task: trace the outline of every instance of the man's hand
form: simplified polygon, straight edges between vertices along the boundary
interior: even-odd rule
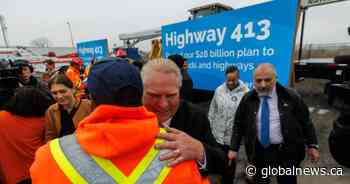
[[[203,144],[199,141],[193,138],[184,132],[181,131],[174,128],[166,128],[167,132],[165,133],[160,133],[157,137],[166,141],[164,142],[156,145],[155,148],[158,149],[166,149],[173,150],[169,152],[160,156],[160,160],[162,161],[166,160],[169,161],[169,166],[174,166],[184,161],[189,160],[198,160],[202,161],[204,158],[204,148]]]
[[[308,148],[307,152],[308,154],[308,156],[311,161],[312,162],[314,163],[319,161],[320,157],[320,155],[319,150],[318,150],[314,148]]]
[[[229,150],[227,155],[229,160],[236,160],[237,158],[237,152],[232,150]]]
[[[234,150],[229,150],[227,154],[227,156],[229,161],[229,165],[231,165],[232,161],[232,160],[236,160],[237,158],[237,152],[233,151]]]

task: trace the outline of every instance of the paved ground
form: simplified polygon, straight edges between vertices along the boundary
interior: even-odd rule
[[[301,176],[297,179],[299,184],[350,184],[350,169],[344,168],[335,162],[330,154],[328,146],[328,136],[332,128],[333,121],[337,118],[338,112],[336,107],[341,105],[337,103],[335,107],[330,107],[327,103],[327,97],[323,93],[323,88],[326,81],[322,80],[307,79],[303,81],[296,84],[295,87],[309,107],[314,124],[320,144],[321,158],[319,162],[315,164],[311,163],[307,160],[302,163],[303,167],[317,167],[336,168],[340,168],[336,171],[342,172],[343,176]],[[235,184],[243,184],[247,183],[244,175],[246,162],[244,158],[241,158],[239,161],[236,176]],[[243,151],[241,151],[240,155],[244,155]],[[272,183],[275,183],[274,178]]]
[[[337,108],[341,107],[341,102],[335,104],[335,107],[330,107],[327,103],[327,97],[323,93],[323,88],[326,81],[320,80],[313,80],[309,79],[299,83],[296,86],[296,88],[300,93],[305,101],[309,106],[310,111],[311,115],[318,137],[320,144],[321,159],[317,164],[313,164],[307,161],[306,160],[303,164],[304,167],[316,167],[339,168],[343,169],[343,176],[307,176],[299,177],[300,184],[346,184],[350,183],[350,168],[344,168],[336,163],[330,154],[328,144],[328,137],[333,125],[334,120],[337,118],[338,114]]]

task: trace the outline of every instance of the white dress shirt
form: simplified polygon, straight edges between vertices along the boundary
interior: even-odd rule
[[[269,107],[269,118],[270,122],[269,131],[270,144],[279,144],[283,142],[283,138],[281,130],[281,125],[278,107],[278,97],[276,91],[276,87],[274,87],[271,93],[267,96],[271,97],[267,99],[267,100]],[[258,93],[260,100],[259,110],[256,117],[257,123],[256,121],[258,139],[260,140],[261,138],[261,110],[263,99],[263,95],[259,94]]]

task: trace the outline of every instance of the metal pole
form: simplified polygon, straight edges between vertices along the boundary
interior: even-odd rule
[[[7,32],[7,27],[6,25],[4,16],[0,15],[0,25],[2,32],[3,37],[5,45],[5,47],[9,48],[7,47],[9,47],[9,44]]]
[[[70,22],[67,22],[70,34],[71,42],[73,48],[75,48],[75,46],[73,36]]]
[[[303,43],[304,32],[305,22],[306,12],[307,8],[303,8],[301,9],[302,11],[302,16],[301,31],[300,41],[299,52],[298,58],[300,61],[302,57]]]

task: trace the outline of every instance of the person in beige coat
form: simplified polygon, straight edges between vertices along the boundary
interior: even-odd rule
[[[74,93],[74,89],[73,84],[64,74],[59,74],[52,79],[49,83],[49,87],[51,92],[53,96],[56,101],[56,103],[50,106],[46,112],[46,116],[45,141],[47,142],[53,139],[74,133],[75,130],[78,125],[78,123],[91,113],[93,109],[90,101],[84,99],[80,100],[75,98]]]

